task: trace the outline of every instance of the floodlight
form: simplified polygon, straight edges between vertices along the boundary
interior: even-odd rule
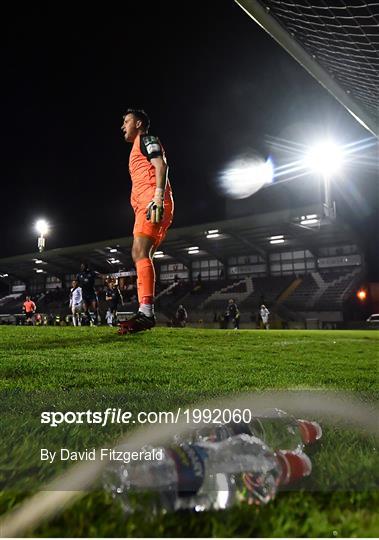
[[[343,152],[341,148],[332,141],[327,141],[317,144],[310,149],[305,156],[304,161],[307,168],[326,176],[332,175],[338,172],[341,168],[343,161]]]
[[[316,218],[310,218],[306,219],[308,218],[301,220],[300,223],[302,225],[310,225],[319,224],[320,222],[320,220]]]
[[[41,253],[44,250],[45,246],[45,236],[48,232],[49,228],[47,221],[43,219],[39,219],[35,224],[35,228],[39,235],[38,240],[38,248]]]
[[[284,237],[284,235],[274,235],[276,236],[272,236],[269,238],[270,244],[280,244],[285,242]]]
[[[41,219],[36,222],[35,227],[38,233],[42,236],[46,235],[48,231],[49,227],[47,221],[43,219]]]

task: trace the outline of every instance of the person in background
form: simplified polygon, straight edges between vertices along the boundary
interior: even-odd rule
[[[234,299],[229,299],[226,313],[229,321],[233,323],[234,330],[238,330],[239,329],[240,319],[240,313],[237,304],[236,304]]]
[[[179,305],[178,309],[177,309],[175,318],[178,326],[184,328],[186,325],[188,319],[188,315],[186,310],[183,305]]]
[[[34,315],[36,311],[36,304],[32,301],[30,296],[26,296],[26,298],[23,304],[23,311],[25,314],[25,324],[30,325],[28,324],[34,325]]]
[[[260,307],[260,315],[263,325],[263,326],[267,331],[269,328],[269,315],[270,313],[266,306],[263,303]]]
[[[86,317],[90,322],[91,326],[98,324],[99,320],[98,299],[95,287],[95,279],[98,277],[105,277],[98,272],[91,269],[86,261],[81,262],[80,271],[77,275],[76,280],[82,291],[82,297],[83,311]],[[91,314],[91,313],[93,313],[93,318]]]
[[[83,302],[82,294],[82,290],[77,280],[72,280],[72,287],[70,291],[70,296],[69,305],[72,316],[73,325],[76,326],[81,325],[82,302]]]
[[[105,294],[106,301],[108,302],[108,310],[110,310],[112,314],[112,324],[117,321],[117,309],[119,304],[124,305],[123,298],[119,287],[116,281],[112,280],[108,285]]]

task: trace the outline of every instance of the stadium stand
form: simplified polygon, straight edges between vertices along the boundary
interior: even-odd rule
[[[358,268],[348,272],[344,271],[328,273],[322,273],[314,272],[304,277],[294,293],[287,298],[284,304],[287,308],[300,310],[313,309],[325,310],[336,309],[342,309],[343,302],[352,291],[357,281],[361,276],[361,270]]]
[[[223,309],[230,298],[233,298],[239,304],[245,300],[249,296],[250,296],[254,289],[253,285],[253,281],[251,277],[245,277],[244,279],[231,283],[217,290],[202,302],[199,306],[200,310],[205,308],[213,310],[218,309]]]
[[[22,295],[20,293],[17,293],[13,294],[9,294],[0,298],[0,307],[3,308],[6,306],[8,308],[11,303],[14,303],[19,300]]]
[[[321,215],[322,206],[313,206],[262,214],[220,222],[170,230],[163,247],[163,255],[154,261],[159,278],[156,291],[158,320],[164,324],[171,319],[179,304],[183,304],[188,312],[190,322],[216,323],[224,312],[229,299],[234,298],[241,310],[241,323],[251,328],[260,304],[268,305],[273,320],[280,326],[290,322],[302,324],[306,317],[318,319],[316,311],[331,312],[330,317],[342,320],[344,304],[364,278],[365,267],[363,254],[357,238],[347,225],[338,221],[321,221],[315,231],[298,226],[299,216],[309,214]],[[24,297],[29,293],[37,305],[38,311],[52,317],[56,315],[67,317],[70,286],[82,259],[88,260],[92,268],[104,274],[111,274],[118,278],[124,301],[123,311],[132,312],[137,308],[135,273],[130,255],[131,236],[109,241],[47,251],[42,254],[28,254],[0,260],[0,278],[4,289],[9,291],[0,300],[0,314],[20,314]],[[103,317],[106,309],[103,280],[96,282]],[[280,246],[270,244],[270,237],[279,233],[283,235],[283,242]],[[221,233],[212,240],[206,238],[205,231],[217,228]],[[199,246],[197,255],[188,253],[188,246]],[[117,248],[117,266],[108,253]]]
[[[250,310],[258,307],[262,304],[274,305],[280,295],[296,277],[294,275],[287,276],[262,278],[257,278],[253,280],[254,289],[251,295],[244,300],[240,305],[241,309]]]
[[[200,311],[203,304],[215,293],[220,290],[224,282],[214,281],[207,282],[204,281],[199,289],[197,285],[192,285],[186,295],[181,299],[181,303],[185,304],[187,311]]]
[[[304,310],[312,306],[313,298],[318,293],[319,287],[317,283],[314,274],[316,273],[312,273],[305,276],[301,279],[301,283],[289,297],[283,303],[286,307],[295,310]]]
[[[327,286],[323,292],[318,297],[314,299],[314,306],[316,309],[323,310],[330,308],[330,306],[334,306],[334,308],[342,309],[344,301],[350,296],[361,276],[361,270],[357,268],[350,272],[342,273],[340,276],[333,274],[329,276],[327,274],[323,276],[329,281],[324,280],[327,284]]]

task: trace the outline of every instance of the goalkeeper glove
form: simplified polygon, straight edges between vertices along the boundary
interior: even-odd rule
[[[147,205],[146,210],[146,219],[152,223],[152,224],[156,224],[160,222],[163,218],[164,208],[163,204],[164,200],[164,190],[157,187],[152,201]]]

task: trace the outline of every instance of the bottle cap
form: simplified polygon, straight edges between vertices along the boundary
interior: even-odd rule
[[[319,440],[322,436],[322,428],[317,422],[299,419],[298,422],[302,440],[304,444],[311,444]]]
[[[282,468],[282,473],[278,484],[285,485],[295,482],[311,474],[312,468],[312,462],[306,454],[287,451],[278,451],[277,456]]]

